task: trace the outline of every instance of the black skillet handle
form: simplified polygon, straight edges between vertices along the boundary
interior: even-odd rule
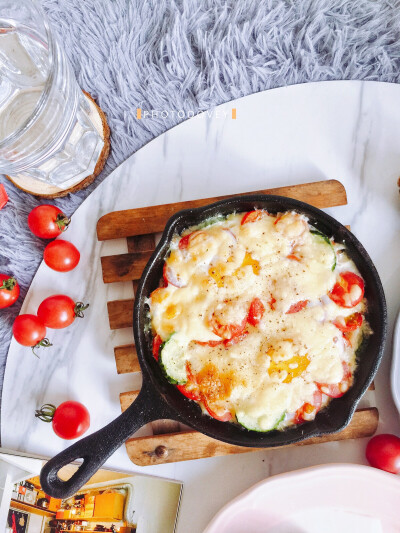
[[[75,443],[48,461],[41,470],[40,479],[41,485],[45,493],[55,498],[62,499],[68,498],[77,492],[116,450],[120,446],[136,431],[148,422],[164,418],[171,418],[171,413],[166,405],[148,382],[144,382],[138,397],[127,410],[105,427]],[[58,477],[58,473],[61,468],[78,459],[83,459],[83,463],[68,481],[63,481]]]

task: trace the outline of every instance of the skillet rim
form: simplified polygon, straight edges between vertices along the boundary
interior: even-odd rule
[[[138,356],[144,379],[148,379],[169,409],[172,418],[188,425],[194,429],[218,440],[239,446],[267,448],[288,445],[310,438],[339,432],[349,424],[359,401],[373,380],[383,356],[387,331],[387,315],[386,302],[382,284],[375,266],[366,250],[357,238],[338,221],[323,211],[305,202],[282,196],[256,194],[230,197],[201,207],[182,210],[174,214],[167,222],[159,242],[143,272],[135,295],[133,329]],[[160,367],[152,355],[145,331],[145,300],[158,283],[161,277],[160,269],[168,253],[170,240],[174,234],[182,232],[184,228],[196,225],[218,213],[245,212],[256,208],[265,209],[271,213],[292,210],[305,214],[313,226],[339,241],[345,241],[350,256],[355,262],[365,280],[364,271],[373,281],[372,285],[366,283],[366,292],[375,294],[375,305],[367,311],[368,322],[372,316],[375,323],[374,334],[368,340],[362,351],[368,355],[369,369],[362,381],[359,377],[358,364],[353,385],[343,397],[336,399],[320,412],[314,420],[282,431],[260,432],[252,431],[235,424],[218,421],[202,413],[198,404],[186,398],[162,376]],[[151,290],[145,292],[148,285],[152,286]],[[267,207],[261,203],[273,204]],[[177,407],[177,403],[183,404]]]

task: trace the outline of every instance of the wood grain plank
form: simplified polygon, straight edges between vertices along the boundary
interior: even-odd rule
[[[196,431],[186,431],[172,434],[144,437],[132,438],[126,441],[127,453],[133,463],[142,466],[183,461],[202,458],[264,450],[260,448],[250,448],[232,445],[216,440]],[[374,434],[377,428],[379,417],[378,411],[375,407],[356,411],[350,424],[339,433],[312,438],[286,447],[301,446],[350,439],[368,437]]]
[[[249,193],[223,196],[140,208],[114,212],[107,214],[100,218],[97,224],[97,236],[99,241],[118,238],[154,233],[162,231],[167,221],[173,214],[182,209],[200,207],[219,200],[235,196],[242,196]],[[344,205],[348,202],[344,186],[337,180],[322,181],[283,187],[253,191],[252,194],[275,194],[304,201],[320,208]]]
[[[151,422],[151,424],[154,436],[156,435],[160,435],[180,432],[180,424],[173,420],[162,419]]]
[[[120,374],[132,373],[141,371],[139,362],[138,360],[136,348],[134,344],[124,345],[114,347],[115,362],[116,360],[117,373]]]
[[[155,236],[151,234],[147,235],[140,235],[129,237],[127,237],[127,245],[128,253],[151,252],[155,249]],[[133,288],[135,294],[137,289],[138,284],[138,280],[133,280]]]
[[[124,300],[116,300],[107,302],[107,306],[109,318],[110,329],[113,330],[128,327],[133,328],[133,309],[134,299],[126,299]]]
[[[114,255],[101,257],[101,263],[104,283],[120,282],[136,280],[140,279],[142,273],[146,265],[152,254],[150,250],[149,252],[140,252]]]
[[[120,394],[120,399],[121,411],[124,412],[131,404],[137,397],[140,391],[136,390],[137,391],[132,391],[121,393]]]
[[[127,236],[127,247],[129,253],[144,252],[153,251],[155,248],[155,237],[151,233],[147,235],[139,235],[131,237]]]

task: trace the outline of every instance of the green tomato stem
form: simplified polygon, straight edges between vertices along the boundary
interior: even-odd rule
[[[71,221],[71,219],[64,214],[59,213],[56,218],[55,222],[60,230],[63,231],[65,231],[68,227]]]
[[[85,304],[82,302],[76,302],[74,309],[75,317],[79,318],[83,318],[84,316],[83,310],[84,312],[89,306],[89,304]]]
[[[0,286],[0,290],[2,289],[9,290],[9,291],[13,290],[17,283],[17,281],[14,277],[10,277],[9,279],[3,281],[2,285]]]
[[[43,421],[49,423],[53,420],[54,415],[57,408],[55,405],[51,404],[44,404],[41,408],[35,411],[35,417],[38,418]]]
[[[40,358],[35,351],[35,350],[40,348],[41,347],[45,347],[43,348],[49,347],[54,345],[46,338],[43,338],[42,340],[38,342],[35,346],[32,346],[32,351],[35,356],[39,358]]]

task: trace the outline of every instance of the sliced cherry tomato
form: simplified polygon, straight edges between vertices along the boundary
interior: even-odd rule
[[[168,283],[175,286],[179,288],[184,287],[185,285],[174,272],[172,268],[167,265],[167,263],[164,263],[163,272],[163,276],[164,282],[168,287]]]
[[[299,408],[296,412],[293,420],[295,424],[297,424],[314,419],[316,414],[317,414],[321,407],[322,401],[322,393],[318,390],[314,392],[313,399],[313,404],[307,402],[303,404],[303,406]]]
[[[14,304],[18,298],[20,293],[20,288],[15,278],[4,274],[0,274],[0,309],[8,307]]]
[[[248,336],[249,332],[248,330],[245,330],[234,336],[229,339],[225,339],[222,343],[226,346],[231,346],[236,344],[240,342],[245,338]]]
[[[197,381],[195,376],[192,370],[190,363],[187,360],[186,365],[186,369],[188,380],[191,382],[195,382],[197,385]]]
[[[37,355],[34,350],[40,347],[45,347],[52,346],[48,339],[46,337],[46,328],[39,318],[35,315],[29,314],[21,314],[15,320],[13,326],[13,334],[16,341],[20,344],[26,346],[31,347],[34,354]]]
[[[33,234],[41,238],[50,239],[55,238],[65,231],[70,223],[70,220],[60,209],[53,205],[44,204],[38,206],[31,211],[28,216],[28,225]]]
[[[8,195],[5,188],[3,184],[0,184],[0,210],[6,205],[9,199]]]
[[[304,300],[296,303],[292,305],[286,313],[287,314],[291,314],[296,313],[304,309],[307,305],[309,301],[308,300]]]
[[[265,214],[267,214],[265,211],[261,210],[252,210],[254,211],[247,212],[243,217],[241,221],[241,225],[245,225],[243,224],[248,223],[254,222],[261,219]]]
[[[343,370],[343,377],[340,383],[336,384],[330,384],[316,383],[316,385],[321,392],[332,398],[338,398],[344,395],[350,387],[351,383],[352,375],[350,368],[346,362],[342,362]]]
[[[189,240],[192,233],[189,233],[180,239],[178,246],[179,249],[182,250],[187,249],[187,248],[189,244]]]
[[[247,336],[249,332],[245,329],[247,324],[248,323],[255,326],[261,321],[265,308],[262,302],[259,298],[255,298],[250,305],[248,314],[240,324],[221,324],[214,314],[210,322],[214,333],[223,339],[223,341],[205,341],[207,342],[195,341],[199,344],[203,345],[216,346],[222,342],[223,342],[225,346],[230,346],[239,342]]]
[[[190,399],[197,401],[201,401],[201,396],[197,382],[195,377],[191,369],[190,363],[186,362],[187,379],[189,379],[185,385],[177,385],[178,390],[185,396]]]
[[[49,243],[44,250],[44,260],[47,265],[54,270],[60,272],[68,272],[74,269],[80,261],[80,254],[77,248],[72,243],[59,239]]]
[[[359,313],[355,313],[346,317],[338,317],[333,323],[338,329],[344,333],[353,331],[361,327],[363,320],[363,316]]]
[[[55,295],[47,298],[41,303],[36,314],[46,327],[54,329],[60,329],[69,326],[77,318],[84,318],[84,312],[89,306],[89,304],[86,305],[81,302],[74,302],[74,300],[65,295]]]
[[[350,347],[352,346],[351,339],[351,332],[343,332],[342,335],[344,343],[346,347]]]
[[[153,345],[152,350],[154,358],[158,361],[159,359],[159,354],[160,348],[163,343],[163,341],[159,335],[156,335],[153,339]]]
[[[360,303],[364,295],[364,282],[362,278],[356,274],[350,271],[339,274],[339,279],[331,291],[328,295],[330,299],[338,305],[345,308],[351,308]]]
[[[185,384],[186,385],[177,385],[178,390],[186,397],[189,399],[196,401],[200,401],[201,399],[200,393],[199,393],[198,389],[194,388],[192,388],[189,386]]]
[[[366,453],[366,457],[371,466],[396,474],[400,474],[400,438],[394,435],[388,434],[382,434],[373,437],[367,444]]]
[[[248,317],[248,321],[251,325],[256,326],[261,320],[263,316],[265,309],[265,308],[262,302],[259,298],[255,298],[251,303],[250,305]]]
[[[195,242],[200,240],[200,241],[205,238],[207,238],[207,233],[204,232],[204,231],[198,230],[186,235],[180,239],[178,246],[179,250],[184,250],[193,245],[197,243]]]
[[[227,339],[228,340],[238,336],[242,334],[246,326],[247,322],[247,318],[246,316],[240,324],[221,324],[215,316],[214,313],[211,320],[212,329],[215,334],[223,339]]]
[[[195,340],[194,342],[200,345],[205,346],[215,347],[219,345],[230,346],[242,341],[249,333],[246,329],[238,334],[228,339],[217,341],[212,340],[208,341],[199,341]]]
[[[85,406],[79,402],[75,401],[67,401],[62,403],[57,407],[52,404],[45,404],[40,409],[35,411],[35,416],[41,420],[47,422],[52,422],[52,426],[54,431],[60,438],[68,440],[77,438],[86,432],[90,425],[90,416],[89,412]]]
[[[201,341],[195,340],[194,342],[197,344],[204,346],[208,346],[213,347],[223,344],[224,341],[222,340],[216,341],[212,340],[208,341]]]
[[[202,394],[201,399],[201,400],[205,408],[211,417],[217,420],[225,422],[230,421],[234,418],[233,417],[230,411],[226,411],[221,413],[220,412],[216,413],[210,406],[207,401],[206,397]]]

